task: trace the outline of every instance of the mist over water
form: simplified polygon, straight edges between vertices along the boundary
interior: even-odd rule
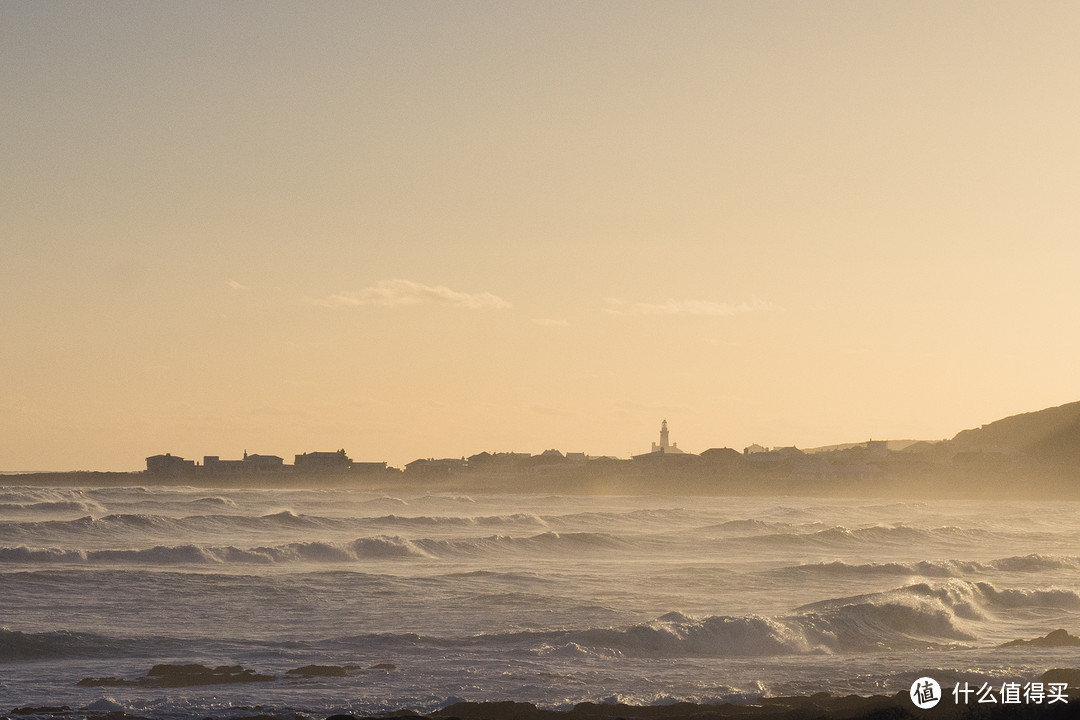
[[[392,496],[352,491],[222,491],[191,488],[56,489],[0,487],[0,709],[37,704],[109,707],[189,719],[242,706],[317,712],[434,709],[458,700],[524,700],[555,708],[586,700],[639,702],[751,700],[764,694],[897,692],[931,670],[942,680],[1030,679],[1050,667],[1075,665],[1074,649],[997,647],[1011,639],[1040,637],[1059,627],[1076,632],[1080,606],[1079,518],[1076,504],[743,498],[411,495]],[[167,662],[242,666],[280,677],[276,682],[163,690],[135,687],[77,687],[82,677],[140,677],[154,664]],[[285,678],[286,670],[310,664],[347,666],[347,677]]]

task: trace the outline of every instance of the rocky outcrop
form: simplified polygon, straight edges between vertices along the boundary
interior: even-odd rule
[[[347,667],[327,665],[315,665],[313,664],[293,669],[287,671],[286,675],[305,678],[320,677],[347,677]]]
[[[1021,639],[1014,640],[1003,644],[999,647],[1061,647],[1080,646],[1080,637],[1074,636],[1070,634],[1064,629],[1058,629],[1047,634],[1046,636],[1029,640]]]
[[[114,677],[94,678],[83,678],[76,685],[86,687],[114,687],[129,686],[155,688],[175,688],[211,685],[257,682],[271,682],[277,680],[276,676],[260,674],[238,665],[211,668],[198,664],[159,664],[152,667],[146,676],[132,680]]]

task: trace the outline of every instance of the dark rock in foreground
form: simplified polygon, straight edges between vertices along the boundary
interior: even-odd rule
[[[133,680],[112,677],[98,678],[83,678],[76,685],[86,687],[111,687],[130,686],[154,688],[177,688],[210,685],[276,681],[276,676],[259,674],[238,665],[217,667],[212,669],[198,664],[160,664],[152,667],[145,677]]]
[[[255,682],[270,682],[276,680],[275,676],[259,674],[238,665],[217,667],[212,669],[196,664],[186,665],[156,665],[148,672],[148,678],[152,679],[150,687],[186,687],[202,685],[226,684]]]
[[[401,710],[366,719],[347,714],[333,715],[326,720],[545,720],[894,720],[925,718],[935,720],[1063,720],[1080,716],[1080,669],[1051,669],[1040,677],[1047,690],[1041,702],[1006,701],[998,692],[993,702],[980,703],[974,695],[958,702],[952,688],[941,688],[941,700],[935,708],[918,710],[905,690],[890,696],[835,696],[825,693],[792,697],[761,698],[752,704],[711,704],[677,703],[666,705],[638,706],[615,704],[581,703],[568,710],[546,710],[525,702],[460,702],[426,715],[420,715],[410,710]],[[88,678],[79,685],[102,686],[126,684],[142,687],[185,687],[196,684],[267,681],[275,678],[235,666],[223,666],[212,669],[199,665],[155,665],[144,679],[130,680],[115,678]],[[33,715],[43,719],[68,720],[74,715],[87,720],[152,720],[115,712],[72,711],[68,706],[16,708],[10,712],[15,717]],[[291,712],[283,715],[259,714],[232,720],[309,720],[309,716]],[[308,666],[296,669],[336,673],[354,666]]]
[[[77,686],[86,687],[113,687],[138,686],[140,682],[133,680],[128,680],[111,676],[106,677],[96,678],[89,677],[78,680]]]
[[[61,715],[68,714],[72,709],[68,706],[28,706],[15,708],[11,712],[16,715]]]
[[[682,703],[659,706],[639,706],[582,703],[567,711],[542,710],[531,704],[518,702],[458,703],[431,714],[432,720],[756,720],[892,720],[926,718],[933,720],[1060,720],[1080,716],[1080,696],[1074,687],[1068,703],[1040,704],[955,704],[950,688],[944,689],[942,701],[932,709],[922,710],[914,706],[906,691],[892,696],[833,696],[826,693],[795,697],[762,698],[755,704],[704,704]]]
[[[1076,691],[1080,691],[1080,669],[1050,669],[1041,676],[1040,680],[1047,684],[1052,683],[1065,683],[1070,688]]]
[[[517,720],[911,720],[923,718],[934,720],[1063,720],[1080,716],[1080,696],[1071,695],[1069,703],[1017,705],[986,704],[954,705],[949,697],[932,709],[920,710],[914,706],[905,692],[891,696],[858,696],[836,697],[824,693],[800,697],[765,698],[752,705],[736,704],[701,705],[689,703],[655,706],[582,703],[569,710],[561,711],[540,709],[529,703],[516,702],[458,703],[425,716],[403,711],[365,718],[347,714],[332,715],[325,720]],[[31,715],[58,720],[66,720],[74,716],[88,720],[154,720],[117,711],[102,713],[75,711],[61,707],[28,707],[11,710],[14,717]],[[256,714],[232,720],[308,720],[308,716],[290,712],[285,714]]]
[[[907,695],[892,697],[881,696],[865,697],[860,696],[836,697],[822,693],[804,697],[766,698],[753,705],[734,704],[703,705],[684,702],[659,706],[634,706],[619,704],[582,703],[567,711],[541,710],[528,703],[509,702],[487,703],[458,703],[431,714],[431,718],[439,720],[593,720],[722,720],[728,718],[767,718],[771,720],[797,720],[823,718],[904,718],[906,709],[916,710]]]
[[[306,678],[319,677],[347,677],[347,668],[342,666],[316,665],[313,664],[289,670],[285,674]]]
[[[1065,629],[1058,629],[1047,634],[1046,636],[1029,640],[1019,639],[1002,644],[1000,647],[1016,647],[1020,646],[1043,647],[1059,647],[1080,646],[1080,637],[1070,635]]]

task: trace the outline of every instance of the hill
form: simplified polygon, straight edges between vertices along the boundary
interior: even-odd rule
[[[968,453],[999,453],[1022,458],[1028,461],[1058,465],[1062,463],[1080,463],[1080,402],[1073,403],[1008,417],[977,428],[962,431],[945,444],[949,454]]]

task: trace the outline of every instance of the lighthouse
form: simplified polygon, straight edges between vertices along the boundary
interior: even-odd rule
[[[670,453],[682,454],[682,451],[677,448],[677,443],[673,444],[669,442],[669,433],[666,418],[662,422],[660,432],[660,444],[652,443],[652,448],[651,452]]]

